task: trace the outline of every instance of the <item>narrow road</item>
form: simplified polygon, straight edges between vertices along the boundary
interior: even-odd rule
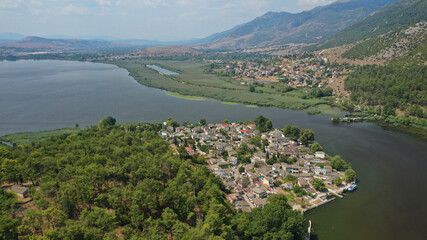
[[[245,200],[250,206],[253,210],[255,208],[257,207],[253,204],[251,202],[247,196],[246,195],[245,193],[243,196]]]

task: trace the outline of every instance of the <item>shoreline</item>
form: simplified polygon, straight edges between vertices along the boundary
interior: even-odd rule
[[[288,110],[292,110],[305,111],[310,108],[325,104],[330,106],[334,104],[324,99],[301,99],[297,97],[289,95],[283,95],[268,93],[256,93],[250,92],[245,87],[224,81],[224,79],[213,74],[209,74],[210,78],[219,80],[207,83],[205,78],[206,73],[193,70],[193,72],[184,72],[179,75],[165,75],[159,74],[156,70],[146,67],[147,63],[159,65],[166,69],[171,69],[167,66],[162,65],[162,62],[157,61],[141,60],[137,63],[130,63],[125,60],[120,61],[95,61],[95,63],[111,64],[128,71],[129,75],[142,85],[175,93],[182,95],[212,99],[222,102],[229,103],[234,103],[260,107],[271,107]],[[228,86],[216,85],[218,81],[221,81]],[[234,98],[239,94],[239,99]],[[329,112],[324,115],[331,115]],[[190,77],[184,75],[186,74]]]

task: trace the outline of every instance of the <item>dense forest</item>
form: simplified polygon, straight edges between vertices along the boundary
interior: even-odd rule
[[[168,144],[155,133],[163,127],[160,123],[125,125],[115,125],[115,119],[108,118],[101,121],[97,127],[92,127],[75,134],[67,134],[29,145],[19,145],[12,148],[0,146],[0,174],[2,185],[26,183],[30,185],[30,197],[34,200],[24,205],[18,204],[16,195],[0,188],[0,239],[290,239],[304,239],[307,222],[299,212],[290,209],[285,196],[276,194],[269,198],[270,202],[262,209],[256,209],[250,213],[239,213],[225,198],[226,189],[219,178],[215,177],[205,166],[189,159],[181,159]]]
[[[407,110],[414,106],[427,106],[427,67],[423,65],[422,66],[416,65],[403,66],[399,64],[390,64],[385,66],[369,65],[358,67],[354,72],[350,73],[348,77],[345,81],[345,88],[352,92],[350,97],[352,101],[372,106],[377,105],[387,106],[387,108],[398,108],[403,110]]]

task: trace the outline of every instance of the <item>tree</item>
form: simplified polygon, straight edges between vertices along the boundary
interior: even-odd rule
[[[332,168],[337,170],[346,169],[348,166],[346,162],[338,155],[336,156],[334,156],[331,161],[331,166]]]
[[[262,141],[262,145],[265,147],[269,146],[269,141],[267,139],[263,139]]]
[[[287,162],[289,157],[285,155],[280,155],[279,160],[279,161],[284,163]]]
[[[254,123],[250,120],[245,120],[244,124],[247,125],[252,124]]]
[[[245,172],[245,168],[242,166],[240,167],[239,168],[239,173],[241,173]]]
[[[318,142],[314,142],[311,146],[310,148],[312,152],[324,151],[320,144]]]
[[[270,159],[266,159],[266,161],[265,161],[268,165],[272,165],[276,163],[276,161],[272,158],[268,158]]]
[[[18,239],[18,232],[17,228],[19,224],[19,220],[17,219],[12,218],[8,216],[0,214],[0,239]]]
[[[323,180],[316,178],[314,178],[312,184],[315,189],[319,191],[324,191],[326,188],[324,183]]]
[[[277,187],[281,186],[282,182],[280,180],[276,180],[275,182],[274,180],[274,186]]]
[[[301,131],[301,134],[300,139],[301,143],[307,146],[309,144],[313,141],[314,141],[314,131],[310,129],[305,129]]]
[[[293,163],[297,162],[297,158],[295,157],[290,157],[292,158],[288,158],[287,163],[290,164],[295,164]]]
[[[412,105],[412,106],[408,108],[408,113],[413,116],[415,116],[419,118],[423,118],[424,117],[424,113],[422,108],[418,105]]]
[[[267,132],[272,130],[273,129],[273,125],[271,120],[261,115],[256,118],[255,119],[254,121],[257,128],[260,132]]]
[[[291,140],[296,141],[300,138],[300,134],[301,130],[296,126],[290,125],[286,125],[282,130],[282,131],[286,137],[290,138]]]
[[[340,177],[336,177],[335,179],[334,177],[334,183],[336,186],[340,186],[342,183],[342,179]]]
[[[226,161],[229,156],[228,151],[224,149],[221,153],[222,156]]]
[[[100,128],[104,128],[114,126],[116,122],[116,119],[110,116],[106,118],[100,121],[99,120],[98,127]]]
[[[347,182],[349,182],[353,181],[356,177],[356,172],[352,169],[350,168],[345,171],[345,176],[344,180]]]
[[[307,223],[303,216],[298,212],[291,209],[283,203],[283,197],[278,196],[279,199],[276,204],[276,199],[273,199],[273,203],[266,204],[263,208],[256,208],[251,212],[238,215],[233,219],[236,227],[236,231],[242,234],[242,239],[283,239],[287,240],[298,239],[304,239],[307,231]]]
[[[246,155],[249,151],[250,150],[247,144],[245,143],[241,143],[238,149],[237,150],[237,155],[241,155],[242,156]]]
[[[290,209],[290,207],[288,203],[288,198],[283,194],[274,194],[268,197],[268,201],[271,203],[277,204],[285,208]]]
[[[225,120],[224,118],[223,123],[227,123],[228,125],[229,122],[226,118]]]
[[[167,126],[173,126],[171,127],[175,128],[179,127],[179,123],[171,117],[169,117],[166,122],[167,124]]]
[[[183,126],[187,127],[191,127],[191,122],[187,121],[185,121],[184,123],[183,121]]]
[[[261,137],[259,136],[254,136],[256,137],[252,137],[249,141],[249,143],[258,147],[261,148],[262,144],[261,146]]]
[[[383,114],[385,117],[394,116],[396,115],[395,108],[394,109],[393,105],[389,104],[387,104],[384,106],[383,113]]]
[[[18,183],[21,177],[20,165],[17,160],[5,158],[2,163],[1,167],[0,171],[1,170],[3,177],[2,181],[3,180],[7,181],[10,183]]]
[[[199,122],[201,126],[206,126],[207,124],[206,119],[203,118],[202,120],[201,118]]]
[[[378,106],[375,111],[375,115],[376,114],[379,116],[383,115],[382,114],[382,110],[381,106]]]
[[[97,229],[102,231],[102,233],[106,233],[112,230],[116,224],[117,224],[115,219],[116,217],[114,213],[111,213],[104,209],[96,207],[94,207],[90,210],[85,209],[82,213],[79,220],[87,226],[93,227]]]
[[[251,92],[255,92],[256,90],[254,86],[252,84],[249,88],[250,93]]]

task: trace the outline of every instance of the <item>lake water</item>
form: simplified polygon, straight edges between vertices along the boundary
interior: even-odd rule
[[[352,164],[360,180],[359,189],[344,198],[308,212],[306,216],[312,220],[317,239],[427,239],[427,193],[424,188],[427,181],[427,142],[402,133],[384,130],[379,126],[367,123],[345,124],[332,124],[329,120],[329,116],[310,116],[303,112],[269,108],[248,108],[243,105],[227,105],[214,100],[192,101],[168,96],[167,92],[142,86],[129,76],[127,71],[112,65],[61,61],[19,61],[15,62],[0,62],[0,135],[18,132],[47,130],[67,127],[95,125],[99,120],[111,115],[117,119],[118,123],[164,121],[170,116],[180,122],[187,121],[195,122],[204,117],[210,122],[221,122],[224,118],[232,121],[252,119],[261,114],[271,119],[276,127],[282,128],[286,124],[292,124],[300,127],[313,129],[316,133],[316,138],[324,147],[328,154],[341,156]]]
[[[155,70],[162,74],[167,75],[179,75],[178,73],[170,71],[166,69],[160,67],[156,65],[146,65],[147,67]]]

